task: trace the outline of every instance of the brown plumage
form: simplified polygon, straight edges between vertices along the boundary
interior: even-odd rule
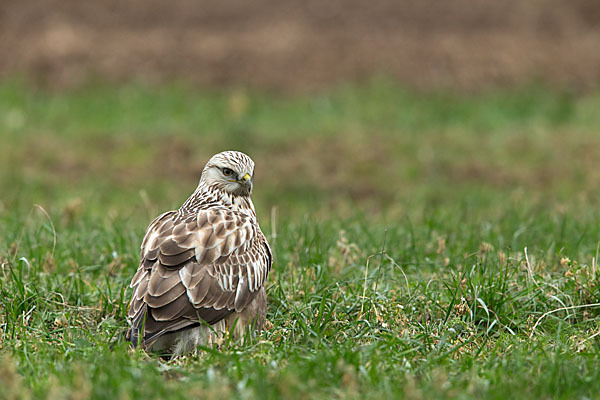
[[[213,156],[204,168],[198,187],[179,210],[166,212],[155,219],[148,227],[141,248],[140,265],[130,285],[133,289],[128,315],[132,325],[129,338],[134,346],[140,343],[144,348],[178,354],[192,350],[195,346],[211,344],[224,332],[235,327],[234,335],[241,336],[250,326],[261,330],[266,317],[266,279],[272,264],[272,255],[266,239],[260,229],[250,196],[253,182],[254,162],[241,152],[227,151]]]

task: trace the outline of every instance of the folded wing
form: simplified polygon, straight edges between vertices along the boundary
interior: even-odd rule
[[[241,312],[253,299],[265,282],[272,263],[272,256],[267,243],[254,218],[244,213],[222,208],[214,208],[183,216],[178,211],[171,211],[161,215],[151,223],[143,240],[139,267],[130,285],[134,290],[129,310],[129,317],[132,321],[131,341],[135,344],[142,338],[145,346],[150,346],[160,335],[202,323],[214,324],[234,312]]]

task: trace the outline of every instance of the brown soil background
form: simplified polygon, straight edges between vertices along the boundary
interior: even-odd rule
[[[189,0],[104,0],[92,1],[70,0],[13,0],[0,4],[0,77],[7,79],[18,77],[45,86],[62,88],[75,87],[92,80],[121,83],[133,80],[151,83],[182,81],[208,87],[235,86],[257,87],[284,91],[311,90],[348,81],[363,80],[375,75],[390,75],[409,86],[421,89],[447,88],[469,90],[521,84],[535,80],[574,90],[597,88],[600,81],[600,0],[386,0],[364,1],[320,0],[293,1]]]

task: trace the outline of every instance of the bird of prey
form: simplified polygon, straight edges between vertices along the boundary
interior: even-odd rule
[[[266,316],[266,280],[272,264],[272,254],[268,243],[259,226],[251,197],[253,183],[254,163],[246,154],[235,151],[225,151],[213,156],[204,167],[197,189],[178,210],[169,211],[157,217],[148,227],[141,246],[140,265],[129,286],[133,289],[128,315],[131,325],[129,339],[133,346],[141,345],[144,349],[177,355],[189,352],[199,345],[212,345],[224,332],[232,332],[235,337],[240,337],[249,329],[262,329]]]

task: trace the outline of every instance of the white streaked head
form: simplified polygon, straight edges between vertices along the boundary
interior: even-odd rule
[[[224,151],[213,156],[207,163],[203,171],[200,179],[200,183],[213,188],[223,190],[233,195],[249,197],[251,195],[254,173],[254,163],[250,157],[243,153],[236,151]]]

